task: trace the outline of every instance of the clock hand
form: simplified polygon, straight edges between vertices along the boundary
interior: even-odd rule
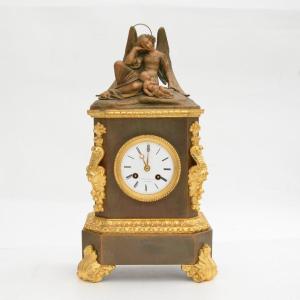
[[[137,177],[138,179],[138,174],[136,173],[131,173],[133,174],[128,174],[130,175],[126,176],[126,179],[128,179],[132,177],[136,179]]]
[[[139,156],[143,161],[144,165],[147,166],[147,163],[145,161],[144,156],[145,155],[141,154]]]
[[[144,153],[143,155],[139,148],[137,145],[136,149],[139,154],[139,157],[143,160],[145,167],[147,165],[144,159]]]
[[[160,176],[160,177],[163,181],[167,182],[167,179],[163,178],[165,177]]]
[[[150,150],[150,146],[148,143],[147,148],[147,158],[146,162],[149,167],[150,167],[149,164],[149,154]]]
[[[139,155],[139,156],[143,161],[144,165],[144,169],[146,172],[150,171],[150,166],[149,166],[147,162],[146,164],[144,157],[146,157],[142,154]]]
[[[167,179],[158,174],[155,176],[156,181],[157,180],[161,180],[160,179],[166,182],[167,182]]]

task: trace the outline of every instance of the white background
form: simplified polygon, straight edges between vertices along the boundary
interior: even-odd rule
[[[0,267],[0,299],[135,299],[154,299],[158,297],[169,299],[300,299],[300,257],[300,174],[300,140],[300,6],[299,1],[131,1],[17,1],[6,0],[0,6]],[[75,275],[81,252],[81,230],[87,213],[92,210],[90,187],[85,176],[85,168],[88,162],[92,143],[92,121],[85,113],[97,93],[106,89],[113,80],[113,61],[122,58],[129,26],[139,22],[147,23],[155,32],[162,24],[167,30],[175,74],[182,86],[206,111],[201,119],[204,153],[210,174],[205,186],[202,208],[214,230],[214,256],[220,272],[213,282],[196,284],[188,280],[178,266],[145,266],[119,267],[104,282],[94,285],[79,281]]]

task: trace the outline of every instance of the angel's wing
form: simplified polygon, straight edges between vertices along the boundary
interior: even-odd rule
[[[184,95],[186,95],[178,83],[172,68],[172,66],[169,54],[169,46],[165,30],[163,27],[160,27],[157,34],[157,44],[156,49],[161,52],[165,54],[165,55],[159,69],[158,74],[160,80],[165,84],[169,83],[168,84],[169,88],[172,88],[180,93]]]
[[[129,30],[128,35],[125,51],[124,55],[123,60],[124,61],[126,57],[131,50],[133,48],[137,41],[137,34],[136,30],[134,26],[131,26]],[[108,89],[115,88],[117,84],[115,80],[110,87]]]
[[[134,26],[131,26],[129,30],[127,41],[127,42],[123,59],[124,61],[126,57],[131,50],[135,45],[137,41],[137,34],[136,30]]]
[[[171,66],[171,62],[169,56],[169,47],[167,38],[165,30],[163,27],[160,27],[157,33],[157,43],[156,48],[157,50],[166,54],[168,61],[169,59],[169,63]],[[166,74],[162,68],[160,66],[158,73],[160,80],[164,83],[162,84],[167,84],[168,82],[166,75]]]

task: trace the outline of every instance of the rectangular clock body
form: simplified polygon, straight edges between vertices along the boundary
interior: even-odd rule
[[[196,216],[196,211],[192,210],[190,203],[188,188],[188,171],[193,163],[189,151],[191,144],[189,130],[191,124],[197,120],[197,118],[181,117],[166,117],[162,118],[134,118],[129,120],[124,118],[108,119],[95,118],[95,125],[98,121],[106,127],[106,133],[103,137],[104,142],[103,145],[105,154],[101,163],[105,169],[107,176],[105,206],[104,211],[97,213],[97,216],[112,218],[184,218]],[[116,181],[114,174],[114,163],[117,153],[123,144],[132,138],[141,135],[155,135],[163,138],[173,145],[179,156],[181,163],[181,173],[178,183],[172,192],[162,199],[152,202],[143,202],[132,199],[121,190]]]
[[[190,99],[177,104],[162,105],[136,104],[123,106],[121,102],[116,100],[96,101],[87,113],[94,118],[94,142],[90,164],[87,169],[87,174],[93,188],[92,195],[95,201],[94,212],[88,215],[82,234],[82,243],[83,251],[91,245],[97,253],[97,261],[101,264],[110,265],[125,264],[195,264],[198,260],[199,252],[204,246],[211,247],[212,243],[212,230],[204,216],[198,209],[200,196],[202,192],[202,183],[206,177],[206,166],[202,159],[201,152],[202,148],[198,145],[199,139],[199,128],[198,119],[203,110]],[[142,136],[153,137],[164,140],[173,150],[178,158],[179,176],[172,190],[163,197],[155,201],[140,201],[131,196],[131,192],[126,193],[116,176],[116,161],[121,149],[130,141]],[[152,161],[155,154],[151,153],[149,162],[144,144],[142,151],[136,147],[134,154],[139,166],[152,167]],[[128,171],[127,179],[135,176]],[[162,179],[165,174],[157,174]],[[132,168],[123,165],[122,168]]]

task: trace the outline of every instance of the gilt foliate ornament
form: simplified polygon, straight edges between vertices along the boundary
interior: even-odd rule
[[[199,136],[200,126],[197,120],[204,111],[182,88],[175,76],[170,56],[170,50],[165,29],[161,26],[155,36],[146,24],[137,24],[130,27],[123,57],[119,55],[108,75],[114,78],[112,84],[100,93],[88,110],[88,115],[93,118],[94,140],[89,163],[86,170],[87,177],[92,187],[91,194],[94,201],[93,210],[88,215],[82,231],[82,259],[78,266],[77,273],[80,279],[91,282],[98,282],[113,271],[116,265],[181,265],[184,272],[196,282],[211,280],[218,272],[211,255],[212,239],[212,229],[200,208],[200,202],[203,191],[203,183],[207,177],[207,167],[203,159]],[[145,26],[149,32],[137,35],[136,26]],[[104,68],[99,68],[100,72],[105,72]],[[105,41],[100,47],[106,47]]]

